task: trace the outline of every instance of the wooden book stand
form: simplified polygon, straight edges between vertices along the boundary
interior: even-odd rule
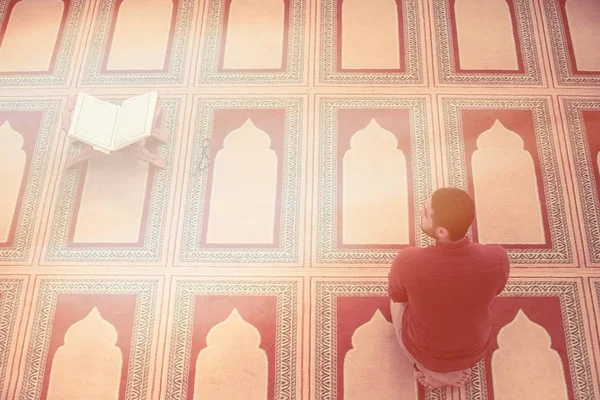
[[[119,153],[131,158],[147,162],[152,166],[163,169],[164,165],[164,160],[162,156],[150,152],[145,146],[144,141],[139,141],[117,151]],[[82,152],[67,161],[67,169],[84,162],[88,161],[92,157],[101,155],[106,157],[106,154],[96,150],[88,144],[82,143],[84,147]],[[168,142],[168,136],[166,132],[159,127],[162,111],[158,103],[153,123],[154,127],[149,138],[163,144]],[[71,116],[76,104],[76,96],[70,96],[62,114],[62,123],[61,128],[68,134],[71,122]]]

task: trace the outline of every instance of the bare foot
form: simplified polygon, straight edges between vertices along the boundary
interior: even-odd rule
[[[448,385],[445,383],[437,380],[425,375],[424,373],[418,370],[416,370],[414,374],[414,375],[418,382],[422,385],[427,389],[437,389]]]
[[[471,373],[471,368],[468,368],[461,371],[454,371],[450,373],[440,373],[429,370],[426,368],[421,366],[422,370],[416,364],[412,364],[415,371],[414,375],[418,382],[426,388],[435,389],[445,386],[462,387],[470,377]]]
[[[439,373],[431,371],[424,371],[426,375],[430,375],[433,378],[437,380],[445,383],[448,385],[453,385],[460,381],[464,378],[468,378],[470,374],[470,369],[460,371],[455,371],[448,373]]]
[[[463,375],[461,379],[452,386],[456,387],[462,387],[467,381],[470,377],[471,373],[471,369],[470,368],[462,371]]]
[[[426,381],[425,376],[419,369],[417,365],[413,363],[414,372],[414,376],[417,381],[423,386],[424,386],[426,390],[431,388],[430,384]]]
[[[427,389],[431,387],[430,386],[426,381],[423,373],[419,371],[415,371],[414,374],[416,380],[423,386]]]
[[[419,371],[415,371],[415,377],[420,384],[426,389],[437,389],[447,385],[444,384],[444,383],[434,380],[425,376],[422,372]]]

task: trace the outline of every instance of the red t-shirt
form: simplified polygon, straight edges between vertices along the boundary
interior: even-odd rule
[[[392,264],[388,279],[388,293],[393,302],[408,302],[402,321],[402,339],[409,353],[426,368],[438,372],[446,372],[470,368],[483,358],[491,340],[491,327],[492,321],[491,304],[494,297],[502,292],[508,279],[510,266],[507,253],[502,246],[474,244],[470,238],[466,237],[459,241],[447,243],[438,241],[435,245],[424,248],[406,248],[399,253]]]

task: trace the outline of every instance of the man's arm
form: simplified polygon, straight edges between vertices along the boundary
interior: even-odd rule
[[[505,249],[503,247],[501,250],[501,259],[500,261],[502,265],[502,269],[504,272],[504,277],[499,289],[496,294],[497,295],[501,294],[505,287],[508,281],[510,270],[510,263],[508,255]]]
[[[408,264],[408,253],[406,248],[396,256],[391,266],[388,276],[388,294],[393,302],[408,302],[408,296],[405,284],[406,282],[405,273],[405,269]]]

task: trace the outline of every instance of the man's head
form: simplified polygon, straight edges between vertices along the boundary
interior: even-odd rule
[[[462,190],[454,188],[441,188],[434,192],[420,211],[421,215],[421,229],[428,235],[436,239],[444,241],[457,241],[463,238],[466,234],[475,216],[475,208],[474,203],[469,194]]]

